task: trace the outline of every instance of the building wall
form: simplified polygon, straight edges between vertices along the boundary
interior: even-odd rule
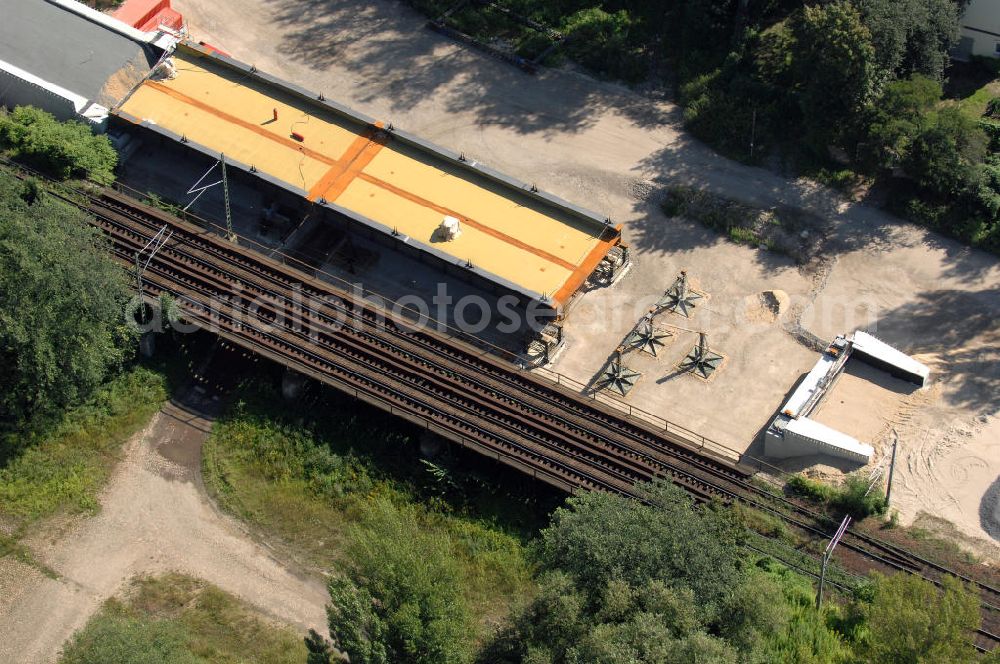
[[[973,0],[967,8],[960,21],[962,27],[961,32],[962,43],[959,48],[963,55],[970,55],[990,57],[1000,57],[1000,0]]]
[[[38,85],[0,68],[0,104],[10,109],[19,106],[34,106],[50,112],[60,120],[78,119],[75,106],[73,102]]]

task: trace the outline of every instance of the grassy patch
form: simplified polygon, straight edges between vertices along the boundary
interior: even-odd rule
[[[123,599],[108,600],[102,609],[68,644],[60,660],[61,664],[80,664],[96,662],[168,662],[172,664],[233,664],[247,662],[275,664],[297,664],[306,661],[307,652],[301,637],[288,627],[275,625],[236,598],[205,582],[180,574],[168,574],[161,577],[142,577],[134,581]]]
[[[747,528],[768,538],[777,540],[794,545],[800,544],[799,540],[782,519],[774,515],[755,508],[741,505],[737,503],[733,505],[733,510],[737,520]]]
[[[809,261],[816,248],[816,243],[812,240],[820,235],[815,232],[822,225],[821,220],[801,211],[789,208],[762,209],[704,190],[679,185],[668,188],[660,209],[669,217],[684,216],[724,235],[734,243],[763,248],[788,255],[801,262]]]
[[[94,512],[98,507],[97,496],[119,458],[122,444],[150,419],[167,396],[167,381],[163,373],[138,365],[120,375],[101,388],[91,400],[68,411],[55,421],[39,424],[29,430],[4,433],[1,446],[7,457],[6,465],[0,469],[0,520],[15,530],[21,530],[39,519],[61,512]]]
[[[972,553],[964,549],[953,540],[947,539],[928,529],[916,526],[905,529],[903,534],[912,540],[922,543],[922,551],[924,555],[931,554],[937,559],[958,560],[965,564],[976,564],[980,562]]]
[[[22,563],[38,570],[50,578],[55,579],[59,578],[59,574],[36,558],[32,552],[26,547],[22,545],[16,537],[4,534],[0,531],[0,558],[9,557]]]
[[[987,83],[973,92],[973,93],[958,102],[960,107],[967,115],[977,120],[984,116],[992,99],[1000,97],[1000,80],[994,80]]]
[[[203,468],[206,485],[224,508],[244,519],[284,546],[300,562],[317,569],[343,568],[357,563],[351,552],[387,519],[406,532],[404,539],[431,537],[441,540],[458,573],[465,600],[483,626],[505,614],[511,598],[530,592],[532,581],[523,543],[537,527],[535,519],[544,518],[544,508],[529,500],[516,505],[517,498],[472,474],[452,469],[446,460],[429,467],[420,461],[416,431],[377,411],[344,400],[327,390],[320,390],[295,404],[285,404],[267,387],[249,386],[240,401],[217,423],[204,451]]]
[[[880,489],[872,488],[869,492],[869,482],[857,475],[849,475],[840,486],[833,486],[798,475],[793,475],[787,482],[786,487],[791,493],[808,499],[817,503],[826,505],[839,513],[849,514],[855,519],[862,519],[868,516],[885,514],[887,506],[884,495]]]
[[[815,608],[815,589],[809,579],[777,563],[765,559],[758,563],[758,573],[765,583],[775,584],[780,590],[788,608],[788,621],[784,630],[775,630],[765,634],[762,661],[777,662],[791,662],[806,661],[830,664],[853,661],[850,645],[835,631],[829,628],[831,623],[840,621],[843,611],[835,601],[834,588],[828,590],[827,601],[819,613]],[[809,651],[803,650],[804,644],[811,644]]]

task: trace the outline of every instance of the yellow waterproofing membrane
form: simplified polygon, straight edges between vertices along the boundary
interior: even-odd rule
[[[302,190],[310,200],[322,199],[411,237],[463,263],[468,262],[528,291],[545,295],[558,307],[575,292],[617,239],[617,233],[608,234],[565,211],[455,165],[446,158],[396,140],[374,128],[309,103],[260,79],[229,68],[193,49],[181,47],[173,56],[178,75],[172,80],[146,80],[118,109],[126,115],[158,126]],[[446,214],[460,219],[461,237],[441,242],[435,232]]]

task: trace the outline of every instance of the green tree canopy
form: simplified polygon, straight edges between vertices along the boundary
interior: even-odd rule
[[[874,49],[868,28],[862,23],[860,13],[849,0],[839,0],[830,4],[805,6],[791,18],[791,29],[794,39],[791,67],[794,74],[794,88],[801,110],[809,142],[816,148],[824,148],[826,144],[837,142],[859,122],[861,112],[875,95],[877,72]]]
[[[588,493],[568,499],[567,507],[555,511],[549,526],[542,534],[539,550],[540,561],[546,568],[563,570],[571,576],[579,587],[599,592],[612,581],[621,580],[636,588],[657,580],[672,586],[690,588],[708,619],[713,619],[742,575],[741,563],[735,552],[740,532],[724,512],[693,509],[690,496],[671,483],[658,483],[649,487],[648,506],[626,498],[602,493]]]
[[[16,157],[58,178],[86,177],[102,184],[108,184],[114,180],[114,169],[117,163],[117,154],[107,137],[102,135],[94,135],[88,126],[78,121],[59,122],[49,113],[34,107],[17,107],[10,114],[0,112],[0,147],[5,147]]]
[[[952,664],[975,661],[976,654],[971,642],[971,634],[980,624],[979,602],[976,594],[968,590],[954,577],[945,577],[942,590],[918,577],[905,574],[896,574],[889,577],[875,575],[872,601],[861,606],[868,632],[866,653],[871,664]]]
[[[881,80],[887,81],[897,77],[904,78],[917,74],[937,80],[941,79],[948,61],[948,53],[957,41],[959,30],[959,8],[955,0],[857,0],[857,4],[862,13],[864,22],[870,31],[875,49]]]
[[[406,522],[414,516],[386,502],[381,504],[355,532],[349,552],[353,563],[342,576],[334,577],[329,584],[331,600],[328,610],[330,632],[336,646],[348,654],[354,664],[392,664],[396,662],[411,662],[415,664],[457,664],[469,660],[469,630],[470,618],[459,581],[460,574],[450,540],[446,536],[416,531]]]
[[[0,175],[0,367],[0,422],[15,422],[77,402],[85,397],[133,352],[132,335],[123,317],[124,306],[129,297],[125,273],[111,258],[105,240],[80,211],[41,193],[38,187],[23,183],[4,171]]]
[[[939,101],[942,93],[941,85],[934,80],[918,74],[910,78],[890,83],[872,109],[869,120],[865,148],[866,160],[871,167],[888,168],[901,164],[907,157],[912,143],[924,128],[926,117]]]
[[[943,199],[957,199],[970,190],[978,189],[983,176],[982,164],[987,152],[986,138],[974,120],[953,105],[939,110],[925,125],[913,140],[904,165],[905,170],[921,186]]]
[[[509,625],[495,636],[478,660],[484,664],[510,663],[555,664],[593,662],[649,664],[755,661],[771,636],[785,634],[790,616],[780,588],[757,572],[744,569],[740,530],[724,511],[694,507],[685,492],[666,482],[647,486],[647,504],[619,496],[596,493],[582,494],[567,500],[567,507],[557,510],[541,538],[536,553],[543,572],[538,595],[513,615]]]

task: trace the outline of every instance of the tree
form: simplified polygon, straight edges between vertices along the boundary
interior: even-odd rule
[[[563,570],[572,577],[578,587],[598,592],[616,579],[635,587],[641,587],[655,581],[661,581],[669,586],[690,588],[708,620],[715,618],[732,590],[742,579],[741,561],[737,551],[740,531],[724,512],[692,509],[691,497],[671,483],[658,483],[648,487],[649,506],[624,497],[600,493],[586,493],[569,499],[566,507],[555,512],[548,528],[543,531],[539,548],[540,563],[546,568]]]
[[[879,100],[873,106],[868,124],[865,148],[865,160],[870,168],[891,168],[900,164],[907,159],[912,143],[924,128],[927,116],[941,98],[942,92],[941,85],[934,80],[918,74],[908,79],[893,82],[888,85]]]
[[[348,654],[353,664],[383,664],[403,661],[415,663],[454,664],[468,660],[470,618],[459,583],[460,574],[450,540],[445,536],[414,529],[411,522],[415,515],[381,501],[363,525],[355,528],[348,551],[352,561],[341,576],[334,577],[329,584],[331,600],[328,610],[330,632],[336,646]]]
[[[914,139],[904,163],[904,169],[922,187],[944,200],[953,200],[980,186],[983,174],[981,168],[986,152],[986,138],[974,120],[968,117],[958,107],[951,106],[940,109]]]
[[[674,589],[659,581],[654,581],[645,586],[635,587],[622,580],[611,581],[601,592],[580,588],[570,575],[562,571],[549,571],[541,577],[539,591],[534,600],[516,614],[510,626],[496,635],[478,659],[483,664],[518,663],[569,663],[634,664],[706,662],[737,662],[737,650],[722,639],[708,635],[693,593],[688,589]]]
[[[566,19],[564,27],[567,37],[566,49],[569,55],[590,69],[629,81],[640,81],[645,75],[644,66],[640,59],[641,50],[631,33],[635,26],[629,12],[622,10],[612,13],[607,12],[599,7],[589,7],[573,14]]]
[[[309,629],[308,633],[304,640],[308,652],[306,664],[330,664],[333,654],[330,642],[313,629]]]
[[[58,122],[54,116],[38,108],[21,106],[15,108],[13,112],[0,114],[0,146],[10,149],[14,156],[58,178],[86,177],[103,184],[110,184],[114,179],[114,169],[117,163],[117,154],[107,137],[94,135],[87,125],[76,121]]]
[[[872,600],[860,607],[869,634],[865,652],[872,664],[955,664],[975,661],[976,654],[971,642],[972,633],[980,623],[979,602],[976,594],[953,577],[944,577],[941,592],[932,584],[919,577],[905,574],[896,574],[888,577],[875,574]]]
[[[792,58],[795,92],[802,113],[808,141],[817,151],[843,139],[858,122],[861,111],[871,102],[876,90],[877,76],[875,53],[869,30],[862,22],[859,12],[849,0],[839,0],[830,4],[804,7],[792,17],[791,26],[794,42]]]
[[[941,80],[948,61],[948,53],[957,41],[959,30],[959,8],[955,0],[858,0],[857,4],[863,16],[864,23],[870,31],[876,52],[881,82],[887,82],[895,78],[904,78],[917,74],[936,80]]]
[[[537,597],[515,612],[508,626],[496,634],[478,660],[484,663],[628,663],[734,662],[758,649],[759,636],[766,630],[783,630],[782,617],[769,609],[776,597],[765,587],[758,587],[758,598],[740,590],[747,578],[741,566],[740,529],[722,512],[692,506],[691,499],[673,484],[659,483],[644,487],[648,505],[625,497],[590,492],[569,498],[567,506],[556,511],[535,552],[543,572]],[[731,642],[718,635],[724,622],[732,622]]]
[[[82,212],[36,190],[4,172],[0,174],[0,367],[0,422],[14,423],[82,400],[133,353],[133,338],[122,313],[129,297],[125,273],[111,258],[106,242]]]

